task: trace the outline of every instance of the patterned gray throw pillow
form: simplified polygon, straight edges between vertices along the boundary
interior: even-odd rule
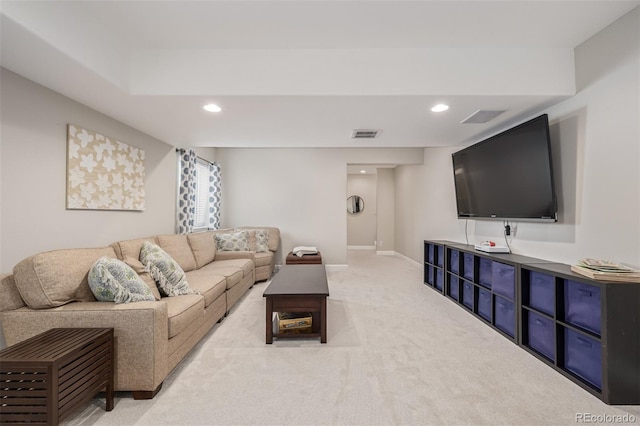
[[[269,251],[268,242],[268,232],[265,230],[255,230],[256,242],[256,252],[267,252]]]
[[[173,258],[160,247],[152,243],[145,241],[141,250],[140,259],[144,265],[158,285],[158,289],[163,296],[174,296],[188,294],[198,294],[190,288],[183,270]]]
[[[239,232],[224,233],[215,235],[215,238],[217,249],[221,251],[250,251],[249,237],[249,233],[246,231],[237,231]]]
[[[88,275],[88,280],[91,290],[98,301],[114,302],[117,304],[144,301],[154,301],[155,299],[151,291],[137,273],[129,266],[123,262],[117,259],[106,257],[101,257],[95,262]]]

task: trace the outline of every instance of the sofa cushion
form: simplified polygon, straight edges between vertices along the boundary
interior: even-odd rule
[[[172,338],[187,328],[204,315],[204,298],[200,295],[183,295],[176,297],[172,297],[163,299],[167,305],[168,317],[168,337]]]
[[[144,301],[151,301],[156,300],[147,286],[133,269],[121,260],[107,257],[102,257],[96,261],[89,273],[88,280],[89,285],[94,295],[98,301],[109,302],[114,302],[117,304]]]
[[[268,266],[272,264],[273,256],[274,258],[274,253],[270,251],[266,252],[255,253],[255,266],[257,267],[264,266]]]
[[[213,232],[208,231],[206,232],[192,233],[187,235],[188,241],[196,261],[197,267],[200,268],[213,261],[216,255],[216,245]]]
[[[206,270],[199,269],[192,271],[186,273],[189,284],[192,289],[204,296],[205,302],[205,307],[207,307],[223,294],[226,289],[226,278],[222,275],[218,275]]]
[[[67,249],[44,252],[29,257],[23,260],[14,267],[13,271],[15,283],[22,298],[28,306],[34,309],[51,308],[75,301],[96,301],[88,285],[88,274],[95,261],[103,256],[116,258],[114,249],[109,247],[101,248]]]
[[[250,259],[229,259],[227,260],[218,260],[213,263],[213,268],[234,268],[242,270],[242,277],[248,276],[253,272],[255,263]]]
[[[215,261],[200,269],[212,275],[223,275],[226,279],[226,287],[228,290],[240,282],[244,276],[242,268],[237,267],[232,265],[224,266],[220,264],[228,261]]]
[[[153,278],[157,282],[160,293],[164,296],[173,296],[191,294],[195,292],[190,288],[186,279],[185,273],[177,262],[161,248],[154,244],[145,241],[140,254],[142,262]]]
[[[221,251],[250,251],[251,249],[249,242],[249,231],[236,231],[238,232],[220,233],[215,234],[216,248]]]
[[[197,268],[196,260],[190,246],[186,235],[173,234],[171,235],[161,235],[157,236],[158,245],[176,261],[185,272],[193,270]]]
[[[0,277],[0,293],[2,296],[0,299],[0,312],[11,311],[26,306],[16,286],[13,275],[9,274],[2,274]]]
[[[140,277],[150,290],[156,300],[160,300],[161,296],[157,287],[155,280],[153,279],[148,271],[146,271],[145,267],[137,258],[135,259],[129,256],[124,258],[124,262],[134,270]]]
[[[150,242],[155,244],[157,242],[155,237],[149,237],[147,238],[142,238],[129,240],[125,240],[116,242],[111,245],[114,249],[118,258],[123,260],[127,257],[131,257],[136,259],[140,259],[140,253],[144,242]]]

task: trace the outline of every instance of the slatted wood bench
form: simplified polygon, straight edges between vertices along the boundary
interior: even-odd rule
[[[0,424],[24,423],[56,425],[80,406],[84,404],[101,391],[106,391],[106,411],[112,411],[114,404],[114,335],[113,328],[58,328],[52,329],[0,351]]]

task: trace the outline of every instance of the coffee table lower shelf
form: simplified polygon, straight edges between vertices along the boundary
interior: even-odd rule
[[[310,295],[297,295],[293,296],[273,296],[267,297],[267,302],[266,313],[267,317],[266,336],[266,343],[271,344],[274,338],[295,339],[320,337],[321,343],[326,343],[326,296]],[[273,312],[312,312],[312,329],[311,333],[273,333]]]
[[[300,311],[305,313],[310,312],[311,314],[311,330],[308,332],[293,333],[295,332],[282,333],[272,332],[272,338],[291,339],[319,338],[323,339],[322,332],[321,311],[313,312],[306,310],[304,311]],[[277,319],[275,317],[272,321],[272,326],[273,330],[278,329]],[[300,309],[293,309],[293,311],[297,311]],[[283,312],[281,311],[273,311],[276,312]],[[286,312],[293,312],[290,310]]]
[[[291,339],[308,338],[316,338],[321,337],[321,333],[315,333],[311,332],[313,333],[304,333],[294,334],[288,333],[290,334],[277,333],[272,335],[273,338]]]

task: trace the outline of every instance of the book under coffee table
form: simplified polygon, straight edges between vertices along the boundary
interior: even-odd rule
[[[321,343],[326,343],[327,337],[326,316],[327,318],[326,299],[329,295],[325,265],[283,265],[279,271],[273,278],[270,284],[263,294],[266,299],[266,343],[271,344],[274,338],[301,338],[320,337]],[[273,333],[273,312],[312,312],[312,333],[294,334]]]

